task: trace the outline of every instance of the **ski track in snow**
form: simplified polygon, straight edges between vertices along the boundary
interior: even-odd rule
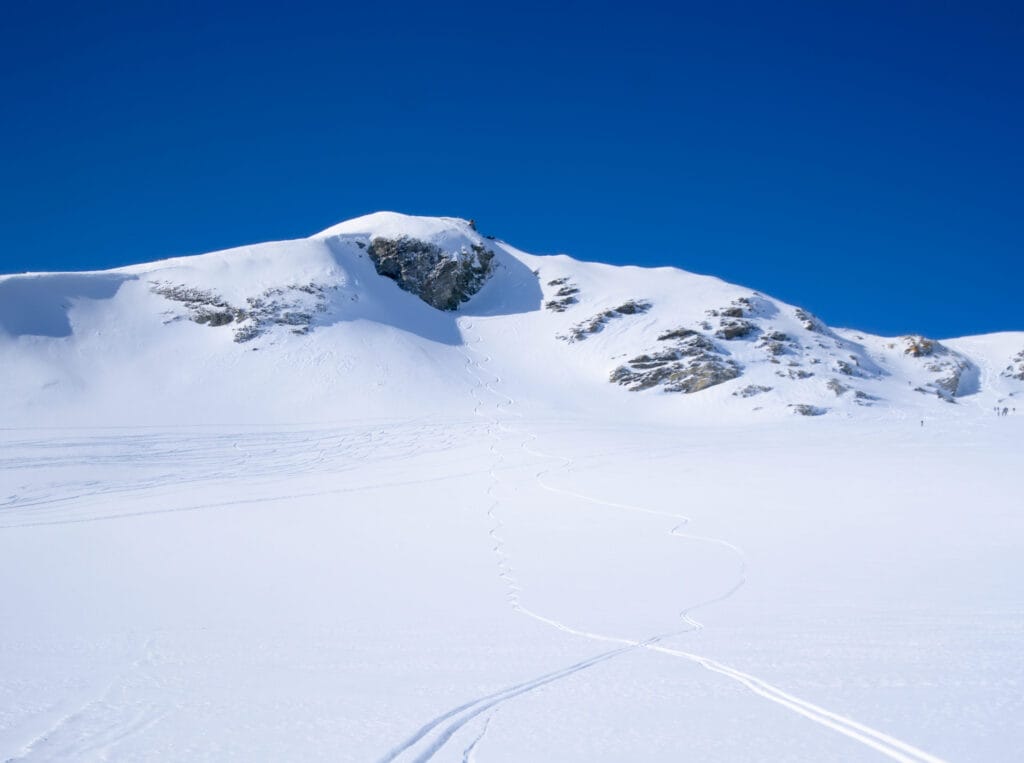
[[[493,713],[486,718],[480,733],[463,752],[463,763],[473,763],[476,759],[476,750],[486,735],[489,725],[494,715]]]
[[[132,676],[138,673],[143,665],[153,659],[153,638],[143,645],[143,654],[106,683],[105,687],[93,697],[69,712],[61,713],[48,728],[25,744],[12,756],[5,759],[4,763],[40,760],[86,760],[107,761],[117,745],[143,732],[166,717],[168,710],[153,702],[142,703],[127,713],[111,699],[119,687],[123,688]]]
[[[439,450],[456,447],[456,434],[437,422],[421,422],[399,427],[276,433],[213,435],[189,438],[192,449],[172,448],[163,435],[92,437],[70,441],[67,453],[55,458],[46,451],[32,458],[15,455],[0,457],[0,468],[76,468],[110,465],[147,468],[154,463],[162,473],[143,477],[132,471],[120,481],[67,481],[58,492],[48,486],[0,497],[0,529],[70,524],[227,507],[364,490],[390,486],[380,483],[305,493],[272,493],[274,485],[291,483],[297,474],[328,471],[334,474],[356,473],[367,465],[418,454],[424,437],[429,436]],[[226,486],[243,477],[249,484],[259,483],[270,495],[165,507],[168,497],[194,495],[200,488]],[[8,451],[40,449],[36,441],[26,440],[9,443]],[[240,452],[226,467],[210,468],[209,463],[220,464],[223,452]],[[438,477],[444,479],[469,473]]]
[[[482,713],[504,702],[636,649],[643,649],[689,661],[740,684],[753,693],[824,727],[843,735],[899,763],[945,763],[943,760],[892,736],[797,697],[755,676],[701,655],[661,645],[661,640],[705,627],[691,615],[696,609],[724,601],[736,593],[747,580],[747,563],[742,549],[726,540],[684,532],[690,517],[647,507],[607,501],[552,485],[543,479],[557,467],[542,468],[535,476],[538,486],[547,491],[612,509],[663,517],[676,522],[667,532],[675,537],[717,545],[736,555],[739,567],[738,579],[729,589],[714,598],[683,608],[678,615],[687,626],[683,631],[653,636],[641,641],[578,629],[529,609],[520,602],[522,590],[515,578],[501,535],[502,523],[497,514],[499,501],[493,489],[499,481],[496,472],[505,457],[497,447],[497,432],[514,433],[502,421],[499,414],[505,413],[522,419],[522,415],[510,410],[516,401],[493,387],[502,379],[487,372],[482,363],[491,362],[489,357],[472,346],[483,341],[479,336],[466,348],[482,358],[481,363],[465,352],[467,372],[478,382],[472,393],[476,400],[475,414],[482,416],[483,403],[476,390],[485,390],[499,399],[489,420],[490,453],[495,457],[488,494],[490,501],[486,515],[492,523],[489,533],[498,562],[499,575],[507,586],[509,603],[514,611],[568,634],[621,647],[569,667],[468,702],[433,719],[381,759],[380,763],[390,763],[407,753],[413,754],[420,741],[426,742],[412,762],[424,763],[440,752],[454,735]],[[539,437],[529,432],[520,447],[533,457],[561,463],[563,471],[573,467],[572,459],[539,451],[529,446]],[[489,716],[480,733],[464,751],[463,760],[469,761],[476,746],[486,733]],[[466,321],[464,328],[472,330],[473,324]],[[447,720],[453,721],[443,728],[439,728]],[[484,379],[493,376],[493,383]]]

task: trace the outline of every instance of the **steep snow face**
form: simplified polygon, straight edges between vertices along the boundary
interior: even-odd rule
[[[315,421],[402,415],[431,408],[467,414],[466,352],[485,351],[527,404],[561,411],[602,409],[624,417],[735,421],[795,415],[887,416],[988,415],[994,407],[1024,392],[1019,362],[1024,335],[1014,333],[994,342],[936,341],[921,337],[883,338],[830,328],[810,313],[752,290],[671,268],[612,267],[559,256],[534,256],[480,233],[466,220],[379,213],[344,222],[306,239],[268,243],[96,273],[0,276],[0,362],[5,370],[0,415],[10,423],[227,423]]]

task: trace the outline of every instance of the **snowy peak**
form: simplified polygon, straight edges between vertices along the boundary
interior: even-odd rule
[[[436,309],[453,311],[479,291],[495,267],[495,253],[476,231],[474,222],[453,218],[414,217],[391,212],[379,212],[333,226],[314,237],[326,240],[336,247],[351,243],[366,251],[379,274],[396,282],[400,288],[414,294]]]
[[[332,226],[314,235],[314,239],[343,238],[368,241],[377,238],[412,238],[432,244],[449,251],[462,249],[483,243],[484,239],[478,234],[472,221],[459,218],[414,216],[394,212],[382,211],[351,219]]]
[[[1010,333],[940,342],[920,336],[886,338],[831,328],[808,311],[752,290],[673,268],[616,267],[558,256],[533,256],[477,231],[472,221],[381,212],[342,223],[305,239],[261,244],[96,273],[0,276],[0,362],[5,369],[0,415],[5,421],[78,420],[84,414],[136,422],[140,413],[180,421],[230,420],[248,422],[374,415],[436,407],[462,411],[467,404],[466,355],[484,350],[521,398],[558,411],[620,408],[623,415],[742,421],[779,415],[910,416],[986,414],[1024,394],[1024,334]]]

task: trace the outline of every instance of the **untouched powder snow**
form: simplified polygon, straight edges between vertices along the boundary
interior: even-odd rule
[[[746,288],[673,269],[625,268],[524,253],[460,220],[379,213],[340,224],[314,236],[94,273],[0,276],[0,550],[0,760],[648,761],[825,760],[1013,761],[1021,750],[1024,522],[1019,507],[1024,381],[1022,332],[939,340],[918,336],[884,338],[827,326],[807,311]],[[375,240],[419,242],[409,252],[429,252],[431,279],[488,261],[486,276],[455,310],[439,310],[378,270],[370,254]]]

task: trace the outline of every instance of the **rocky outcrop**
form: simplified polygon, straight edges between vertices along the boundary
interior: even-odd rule
[[[264,334],[275,326],[288,327],[293,334],[305,334],[310,331],[315,315],[326,310],[328,288],[313,283],[271,288],[254,297],[247,298],[245,307],[234,306],[212,291],[162,282],[153,282],[150,289],[153,293],[182,306],[184,314],[170,310],[165,324],[185,319],[211,327],[233,326],[234,341],[238,343],[248,342]]]
[[[660,334],[657,338],[658,341],[666,341],[679,339],[683,339],[700,334],[697,331],[685,328],[678,328]]]
[[[563,312],[571,306],[578,303],[579,288],[566,277],[552,279],[547,285],[557,289],[551,299],[545,303],[545,308],[554,312]]]
[[[794,312],[795,316],[801,323],[806,330],[816,333],[826,333],[827,331],[824,323],[811,313],[801,308],[796,308]]]
[[[864,406],[872,406],[874,402],[878,401],[878,397],[859,390],[854,390],[854,402],[859,405]]]
[[[630,300],[616,307],[601,312],[589,319],[573,326],[568,333],[557,335],[558,338],[571,343],[582,341],[599,332],[611,321],[624,316],[646,313],[653,306],[650,302],[643,300]]]
[[[778,357],[782,355],[795,353],[799,346],[785,333],[772,329],[763,334],[759,339],[757,347],[763,350],[769,355],[772,362],[779,363]]]
[[[808,404],[792,404],[787,407],[792,409],[793,413],[803,416],[820,416],[826,414],[828,409],[821,407]]]
[[[859,360],[854,356],[850,356],[850,361],[840,359],[835,361],[835,370],[844,375],[852,377],[867,378],[873,375],[867,372],[860,367]]]
[[[1024,381],[1024,349],[1012,359],[1011,364],[1003,371],[1002,376],[1022,381]]]
[[[843,384],[836,379],[832,378],[826,383],[826,387],[838,397],[843,395],[851,389],[849,386]]]
[[[938,377],[921,387],[916,388],[917,391],[927,394],[933,393],[948,402],[955,402],[954,398],[960,396],[962,384],[965,374],[973,368],[968,360],[939,342],[919,335],[908,335],[901,338],[905,355],[915,358],[925,359],[924,369]]]
[[[405,236],[397,238],[373,238],[366,250],[379,274],[395,281],[401,289],[414,294],[437,310],[453,311],[479,291],[492,271],[494,253],[480,244],[455,252],[448,252],[434,244]]]
[[[757,326],[753,322],[739,318],[730,318],[721,320],[719,329],[715,332],[715,336],[722,339],[729,340],[748,337],[757,330]]]
[[[775,371],[776,375],[782,378],[787,378],[795,380],[801,380],[813,377],[816,374],[799,368],[788,368],[784,371],[780,370]]]
[[[661,386],[665,391],[690,393],[697,392],[741,376],[741,368],[736,362],[725,357],[710,339],[695,331],[671,345],[646,354],[639,355],[613,370],[610,375],[610,381],[627,387],[633,392]]]
[[[943,346],[934,340],[918,335],[910,335],[901,338],[904,345],[904,354],[917,358],[926,357],[935,354],[936,350],[945,350]]]
[[[246,316],[245,311],[232,306],[218,295],[211,291],[188,286],[163,282],[151,282],[151,292],[173,302],[180,303],[187,312],[187,317],[195,323],[216,327],[230,324],[236,321],[243,321]],[[167,313],[171,316],[169,322],[183,317],[174,313]]]
[[[748,385],[732,393],[734,397],[749,398],[771,391],[773,388],[769,386],[759,385]]]
[[[718,318],[718,328],[715,332],[715,337],[726,340],[744,339],[761,332],[756,322],[746,319],[750,316],[766,313],[764,307],[770,303],[755,295],[751,297],[741,297],[734,300],[726,307],[707,310],[706,315],[710,318]],[[704,322],[704,327],[708,331],[712,325],[708,322]]]

